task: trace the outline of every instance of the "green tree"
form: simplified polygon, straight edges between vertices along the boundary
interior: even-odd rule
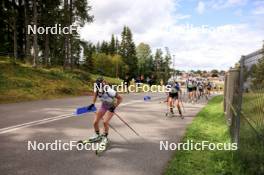
[[[116,77],[124,76],[124,75],[128,68],[126,64],[123,61],[121,56],[119,55],[113,55],[113,56],[105,54],[106,53],[95,53],[92,55],[92,59],[94,70],[95,73],[102,74],[107,76]]]
[[[146,61],[144,73],[145,77],[150,77],[155,76],[154,71],[155,73],[155,66],[153,56],[151,55]]]
[[[122,58],[121,56],[116,54],[117,55],[112,55],[111,57],[112,65],[113,63],[112,69],[113,67],[112,75],[118,78],[120,77],[124,77],[126,72],[127,72],[128,66],[124,63]]]
[[[47,27],[51,27],[57,24],[61,24],[63,28],[73,24],[81,26],[88,22],[92,22],[93,16],[89,15],[89,12],[91,8],[86,0],[47,0],[43,1],[37,0],[6,0],[0,2],[0,41],[1,39],[0,47],[0,51],[6,55],[13,56],[14,58],[23,60],[28,57],[31,57],[30,48],[32,48],[33,53],[31,61],[34,67],[39,64],[48,64],[52,66],[60,65],[69,66],[73,66],[79,62],[80,44],[80,39],[78,33],[71,35],[57,34],[52,35],[46,34],[42,35],[34,34],[27,34],[28,29],[28,25],[33,25]]]
[[[155,53],[154,60],[154,65],[155,75],[156,73],[155,78],[156,76],[158,82],[160,80],[163,79],[162,65],[163,63],[163,53],[161,49],[157,49]]]
[[[110,56],[104,53],[94,53],[92,56],[92,61],[94,65],[93,64],[94,68],[94,72],[97,73],[102,74],[107,76],[111,76],[112,74],[112,66],[113,66],[111,61]]]
[[[144,43],[140,43],[137,47],[136,50],[137,55],[136,53],[136,55],[138,59],[138,75],[141,75],[142,74],[146,76],[146,72],[150,70],[145,70],[148,68],[147,63],[148,65],[148,60],[151,59],[151,49],[149,45]]]
[[[84,67],[88,70],[86,71],[93,72],[94,70],[93,61],[92,57],[94,52],[95,54],[96,52],[96,46],[89,42],[81,41],[81,45],[83,49],[84,61]]]
[[[108,51],[109,49],[109,54],[113,55],[117,53],[116,43],[114,35],[112,34],[110,43],[109,44]]]
[[[119,53],[120,45],[118,38],[116,36],[115,43],[116,53],[114,54],[118,54]]]
[[[211,71],[211,76],[214,77],[218,77],[219,71],[215,69],[214,69],[212,70]]]
[[[39,20],[41,24],[42,25],[46,27],[51,26],[55,25],[53,24],[58,20],[49,20],[52,19],[56,19],[59,9],[60,1],[58,0],[53,0],[51,1],[44,1],[41,3],[40,4],[40,10],[41,14],[45,14],[38,17],[40,18]],[[51,64],[51,48],[53,48],[53,44],[50,44],[54,42],[54,39],[58,38],[55,35],[55,37],[49,34],[39,35],[40,40],[39,44],[40,50],[43,50],[43,59],[42,64],[43,62],[45,66],[50,66]]]
[[[124,63],[128,65],[128,69],[129,68],[127,73],[128,73],[133,77],[135,77],[136,76],[138,72],[137,71],[137,63],[138,61],[136,55],[136,49],[135,44],[134,44],[131,30],[126,26],[124,26],[121,36],[121,42],[119,50],[119,53],[123,58]]]
[[[259,60],[259,63],[255,65],[257,66],[254,67],[254,70],[252,70],[253,78],[253,83],[254,87],[259,88],[264,88],[264,55],[263,58]]]
[[[165,57],[164,58],[163,64],[162,65],[162,69],[164,72],[164,73],[163,79],[166,83],[169,78],[170,78],[171,74],[170,76],[171,69],[170,68],[172,58],[168,47],[165,47],[166,53]]]
[[[69,27],[70,25],[75,24],[81,26],[82,26],[87,22],[92,22],[93,20],[93,16],[89,15],[88,11],[91,10],[91,6],[88,5],[88,1],[80,0],[64,0],[63,19],[63,21],[62,19],[64,25]],[[64,62],[64,68],[65,68],[70,64],[71,69],[76,61],[74,59],[74,55],[75,53],[75,57],[80,51],[80,47],[76,47],[74,48],[78,50],[73,50],[73,45],[72,47],[73,42],[75,43],[80,42],[79,37],[80,36],[76,33],[72,35],[64,35],[64,51],[65,55]]]
[[[201,70],[197,70],[195,73],[201,76],[202,75],[202,71]]]
[[[103,41],[101,45],[100,52],[101,50],[101,53],[109,54],[109,47],[107,41]]]

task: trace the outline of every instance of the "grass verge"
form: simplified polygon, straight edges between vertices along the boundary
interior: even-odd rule
[[[11,60],[4,57],[0,57],[0,103],[7,103],[24,101],[57,98],[75,96],[83,95],[87,95],[91,93],[93,89],[93,82],[97,79],[98,75],[91,74],[85,71],[77,69],[70,71],[63,71],[62,68],[53,68],[49,69],[41,68],[33,68],[27,64],[17,63],[13,63]],[[111,84],[118,84],[122,81],[115,78],[103,77]]]
[[[243,94],[243,98],[242,111],[240,126],[240,148],[234,156],[234,163],[239,164],[241,168],[237,172],[237,174],[242,175],[264,175],[264,89],[259,89],[257,90],[253,90]]]
[[[170,161],[165,173],[167,175],[219,175],[223,175],[232,174],[232,151],[211,151],[207,150],[201,151],[186,151],[180,150],[176,152],[171,161]],[[188,127],[185,135],[182,141],[184,144],[188,140],[192,140],[197,143],[197,142],[208,141],[214,143],[230,143],[229,131],[226,123],[222,105],[223,97],[221,96],[217,96],[210,100],[207,106],[202,109],[197,115],[197,117],[193,120],[192,124]]]

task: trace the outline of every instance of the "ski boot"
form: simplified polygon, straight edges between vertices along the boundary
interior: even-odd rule
[[[170,108],[170,111],[169,116],[172,117],[174,116],[174,113],[173,108]]]
[[[95,134],[87,140],[90,142],[88,143],[92,143],[97,142],[102,140],[102,136],[99,134]]]
[[[180,113],[180,118],[183,119],[184,119],[184,115],[183,117],[182,113]]]
[[[95,135],[86,140],[81,140],[77,142],[83,144],[88,144],[97,142],[101,141],[102,138],[100,134],[95,134]]]

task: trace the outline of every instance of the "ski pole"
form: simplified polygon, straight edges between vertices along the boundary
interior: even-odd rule
[[[169,101],[166,100],[165,101],[161,101],[158,103],[167,103]]]
[[[128,140],[121,134],[109,123],[109,127],[113,130],[121,137],[128,142]],[[103,117],[102,120],[104,120]]]
[[[138,136],[140,135],[127,123],[127,122],[122,119],[119,115],[114,112],[115,115],[127,126]]]
[[[113,130],[121,137],[127,142],[129,142],[123,135],[116,130],[113,126],[109,124],[109,127]]]

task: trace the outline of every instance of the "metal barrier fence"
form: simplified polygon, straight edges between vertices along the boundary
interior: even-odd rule
[[[230,69],[226,75],[225,79],[224,102],[224,108],[230,130],[230,134],[233,142],[238,143],[239,150],[234,153],[234,163],[239,164],[240,168],[235,174],[245,174],[264,175],[264,78],[261,85],[255,81],[255,76],[264,77],[261,75],[257,75],[256,71],[250,69],[253,67],[248,67],[245,63],[246,57],[242,57],[240,61],[240,65],[233,69]]]

